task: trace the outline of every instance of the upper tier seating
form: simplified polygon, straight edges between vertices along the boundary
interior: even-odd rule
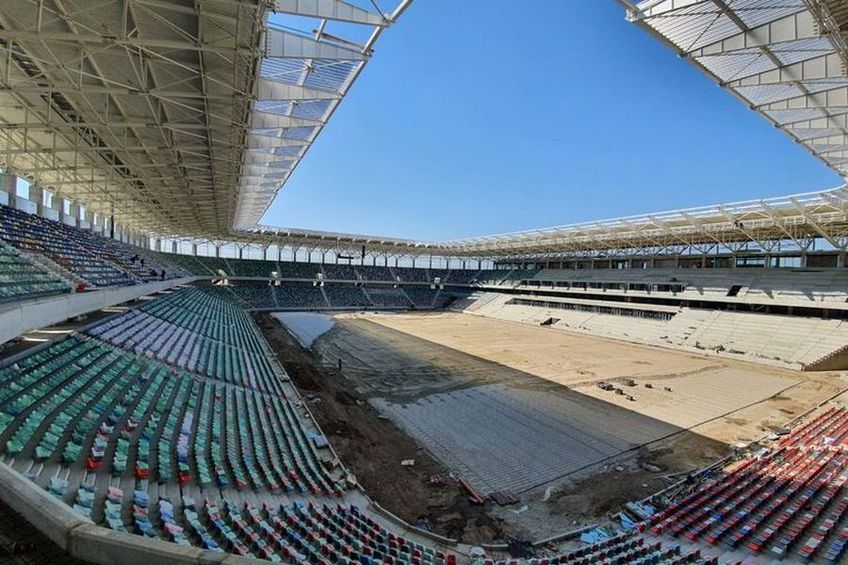
[[[734,548],[743,547],[752,553],[769,552],[773,558],[784,558],[793,552],[804,560],[819,556],[830,562],[837,563],[844,557],[848,536],[848,408],[832,407],[794,429],[765,454],[746,459],[729,471],[710,479],[651,518],[653,533],[684,537],[689,541],[703,540],[710,544],[722,544]]]
[[[70,226],[4,206],[0,206],[0,239],[20,249],[42,256],[53,265],[49,268],[66,271],[67,279],[73,277],[93,286],[107,286],[136,284],[160,279],[163,270],[167,279],[188,276],[187,272],[153,253],[95,233],[91,231]]]
[[[323,264],[322,267],[326,279],[345,280],[350,280],[355,281],[359,279],[356,269],[352,265],[336,264]]]
[[[56,294],[70,291],[69,285],[58,278],[34,265],[21,255],[19,251],[0,240],[0,303],[5,302]]]
[[[480,271],[475,278],[474,282],[481,285],[500,285],[510,272],[510,270],[500,269],[495,270]]]
[[[397,277],[392,271],[392,269],[386,266],[355,266],[356,272],[360,275],[361,279],[369,281],[389,281],[393,282],[397,281]]]
[[[480,270],[466,269],[452,269],[449,274],[448,281],[452,284],[469,284],[473,283],[481,272]]]
[[[236,259],[229,258],[224,260],[229,267],[225,270],[230,276],[237,277],[259,277],[272,278],[272,273],[280,271],[278,265],[275,261]]]
[[[103,246],[101,241],[92,242],[91,238],[99,237],[94,234],[4,206],[0,206],[0,238],[19,248],[42,254],[62,267],[94,286],[127,285],[135,282],[131,276],[106,260],[102,253]]]
[[[419,268],[410,268],[394,267],[392,270],[402,282],[417,282],[428,283],[433,281],[427,269]]]
[[[448,283],[450,271],[447,269],[437,269],[429,268],[428,271],[430,277],[429,282],[434,282],[436,278],[439,278],[441,283]]]
[[[312,263],[280,262],[281,272],[281,277],[286,278],[292,278],[315,279],[318,273],[322,272],[320,264]]]
[[[533,277],[534,284],[549,281],[567,283],[563,289],[572,292],[598,293],[603,292],[637,294],[648,294],[692,300],[703,300],[817,307],[825,306],[829,303],[844,303],[848,298],[848,269],[805,270],[776,268],[772,269],[728,269],[724,268],[684,269],[657,268],[653,269],[616,269],[564,270],[548,269],[540,271]],[[525,280],[531,277],[521,277]]]
[[[165,262],[181,269],[188,274],[200,276],[213,275],[215,274],[213,270],[201,261],[202,257],[170,253],[156,252],[151,252],[157,260]]]
[[[361,288],[348,284],[336,284],[328,283],[323,288],[331,307],[356,307],[361,308],[373,306]]]

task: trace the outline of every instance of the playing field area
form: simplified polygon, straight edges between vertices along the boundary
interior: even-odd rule
[[[591,474],[604,463],[622,460],[644,446],[675,437],[711,453],[720,453],[727,444],[752,440],[838,390],[842,381],[821,375],[815,377],[728,360],[699,356],[458,313],[426,314],[339,314],[333,326],[316,338],[312,346],[327,367],[342,362],[343,373],[363,397],[447,465],[485,494],[501,491],[519,495],[561,480]],[[601,390],[599,381],[613,384],[613,390]]]

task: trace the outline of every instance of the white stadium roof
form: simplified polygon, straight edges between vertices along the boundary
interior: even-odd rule
[[[378,37],[408,8],[412,0],[394,0],[391,12],[370,0],[15,0],[0,4],[0,165],[103,216],[113,216],[120,225],[165,238],[352,251],[367,247],[370,253],[497,257],[655,253],[695,246],[744,246],[752,242],[764,250],[780,239],[805,250],[815,238],[843,251],[848,243],[848,188],[827,191],[444,242],[434,242],[261,226],[258,221],[324,127],[369,60]],[[629,19],[661,40],[840,174],[848,174],[848,76],[845,71],[848,12],[842,0],[621,0]]]
[[[655,35],[723,87],[844,177],[848,171],[848,77],[845,72],[848,53],[844,32],[848,27],[848,8],[843,0],[645,0],[637,3],[626,0],[618,0],[628,8],[628,19]]]
[[[378,12],[370,1],[365,8],[340,0],[19,0],[0,2],[0,159],[4,169],[28,178],[105,216],[114,215],[119,224],[153,233],[205,237],[226,237],[235,226],[254,226],[368,62],[382,29],[391,24],[412,1],[402,0],[390,14]],[[267,25],[271,11],[286,17],[284,28]]]

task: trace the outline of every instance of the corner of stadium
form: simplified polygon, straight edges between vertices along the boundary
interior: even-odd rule
[[[0,564],[184,564],[457,565],[846,563],[848,546],[848,186],[789,195],[445,241],[418,240],[263,225],[261,219],[369,63],[384,34],[401,34],[413,0],[0,0],[0,447]],[[841,0],[617,0],[623,17],[670,50],[843,178],[848,171],[848,6]]]

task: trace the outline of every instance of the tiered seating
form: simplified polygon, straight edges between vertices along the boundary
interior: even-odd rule
[[[415,306],[421,308],[429,308],[433,306],[434,300],[438,291],[429,288],[425,286],[419,287],[404,287],[405,292]]]
[[[190,499],[184,502],[190,513],[190,529],[201,531],[198,536],[206,542],[222,547],[233,553],[278,561],[305,563],[360,563],[364,565],[387,563],[402,565],[447,565],[456,563],[455,557],[392,533],[354,505],[319,505],[312,502],[275,505],[263,504],[261,508],[251,503],[238,504],[232,500],[217,501],[206,500],[198,513],[194,501]],[[209,524],[208,529],[202,525],[204,521]]]
[[[0,302],[10,301],[68,292],[70,288],[67,284],[55,276],[39,268],[31,263],[14,248],[0,241]]]
[[[99,247],[104,258],[116,265],[122,270],[133,275],[138,282],[146,282],[162,279],[162,273],[165,273],[164,279],[170,279],[191,276],[191,273],[177,265],[172,263],[162,254],[155,254],[151,251],[126,244],[120,241],[91,234],[83,231],[90,238],[95,238],[90,241],[92,246]]]
[[[439,278],[441,283],[446,283],[449,279],[450,271],[447,269],[429,269],[429,274],[431,282],[438,278]]]
[[[113,344],[135,352],[156,358],[181,368],[232,383],[264,391],[278,391],[280,384],[257,329],[247,314],[235,304],[196,289],[184,289],[121,315],[91,329],[89,333]]]
[[[358,275],[355,269],[352,265],[338,264],[323,264],[322,266],[325,276],[325,278],[333,280],[348,280],[355,281],[359,279]]]
[[[283,285],[273,287],[273,291],[276,304],[281,308],[325,308],[329,306],[320,287],[315,286],[311,283],[303,282],[290,282]]]
[[[392,271],[392,269],[386,266],[356,266],[355,268],[361,279],[369,281],[389,281],[393,282],[397,281],[397,278]]]
[[[538,270],[536,269],[514,269],[510,271],[502,281],[504,283],[516,283],[525,280],[533,278],[537,274]]]
[[[204,288],[208,291],[214,292],[225,298],[231,298],[234,296],[251,308],[273,308],[277,307],[274,290],[272,286],[267,282],[262,281],[240,280],[230,280],[228,285],[224,286],[220,286],[212,285]]]
[[[744,547],[755,554],[767,550],[776,556],[782,556],[793,550],[808,559],[827,547],[823,554],[832,561],[837,561],[845,550],[845,539],[842,535],[848,525],[848,492],[844,489],[848,474],[848,408],[831,408],[784,438],[771,450],[761,457],[746,459],[733,470],[706,484],[652,517],[652,532],[682,536],[691,541],[702,539],[711,544],[723,543],[731,547]]]
[[[95,286],[127,285],[136,282],[130,275],[113,264],[104,254],[104,238],[87,231],[75,228],[4,206],[0,206],[0,238],[17,247],[45,255],[54,262]]]
[[[324,290],[331,307],[369,307],[372,305],[368,298],[360,287],[348,284],[333,284],[331,283],[324,286]]]
[[[366,292],[374,306],[378,308],[405,308],[411,306],[410,300],[401,288],[385,287],[367,287]]]
[[[272,278],[272,273],[280,271],[277,263],[273,261],[240,259],[224,259],[228,267],[226,271],[230,276],[237,277],[261,277]]]
[[[0,450],[15,467],[79,513],[111,529],[175,543],[287,562],[435,565],[455,564],[454,558],[387,531],[384,526],[344,500],[348,486],[342,473],[324,464],[319,449],[327,440],[313,431],[282,388],[279,368],[271,365],[269,378],[223,379],[229,361],[213,359],[207,373],[177,371],[175,355],[184,334],[167,334],[169,327],[191,330],[192,335],[208,337],[229,346],[237,341],[254,368],[261,366],[262,351],[252,350],[251,339],[240,334],[241,318],[233,314],[234,304],[194,289],[179,291],[102,324],[107,330],[94,329],[93,334],[105,336],[134,319],[131,334],[121,345],[138,344],[149,338],[144,324],[168,321],[169,326],[157,326],[167,337],[158,349],[123,349],[87,335],[72,336],[25,357],[0,372]],[[239,491],[251,494],[247,499],[266,501],[263,507],[244,502]],[[188,491],[204,497],[203,504],[195,504]],[[164,493],[180,492],[185,496],[170,498]],[[153,353],[168,364],[139,353]]]
[[[221,272],[225,273],[228,275],[234,275],[230,272],[232,269],[225,258],[214,257],[205,257],[197,256],[193,258],[207,270],[216,276]]]
[[[481,285],[497,285],[501,284],[510,272],[509,270],[487,270],[485,271],[480,271],[475,277],[474,282]]]
[[[313,279],[317,278],[317,273],[321,272],[321,264],[311,263],[281,262],[280,265],[281,273],[281,277],[286,278],[294,278]]]
[[[158,252],[150,252],[151,255],[161,262],[169,264],[184,271],[188,274],[201,276],[214,275],[215,273],[201,261],[202,257],[193,257],[195,256]]]
[[[430,275],[427,269],[419,268],[402,268],[396,267],[392,269],[402,282],[417,282],[428,283],[433,281],[433,279]]]
[[[666,547],[660,542],[649,543],[635,532],[628,532],[608,538],[604,541],[585,546],[551,558],[543,558],[539,561],[571,565],[577,565],[601,563],[630,564],[653,564],[657,563],[672,564],[718,564],[717,558],[703,558],[699,550],[690,551],[684,553],[679,546]]]
[[[448,281],[453,284],[470,284],[475,281],[475,280],[481,271],[468,269],[455,269],[450,271]]]
[[[282,397],[209,381],[199,381],[186,374],[175,374],[159,363],[141,360],[132,355],[94,340],[71,338],[21,362],[17,371],[11,367],[0,372],[4,395],[0,407],[0,438],[4,438],[3,453],[43,461],[60,459],[66,466],[81,461],[89,472],[103,471],[118,476],[128,472],[139,480],[156,477],[161,482],[212,484],[213,480],[220,487],[229,486],[335,497],[344,493],[326,471],[291,405]],[[135,461],[128,457],[132,445],[136,446]]]

